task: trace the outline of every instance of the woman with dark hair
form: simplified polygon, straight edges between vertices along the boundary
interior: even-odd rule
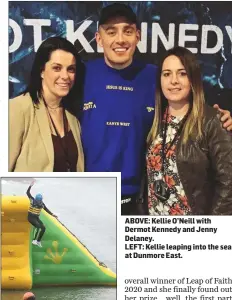
[[[147,164],[148,196],[148,209],[150,215],[227,215],[232,214],[232,136],[222,127],[217,110],[205,104],[200,69],[194,54],[182,47],[176,47],[168,51],[161,63],[159,70],[156,98],[155,116],[152,128],[148,137]]]
[[[9,135],[10,140],[9,145],[9,171],[18,171],[27,172],[31,171],[48,172],[71,172],[84,170],[84,159],[80,136],[80,126],[76,117],[81,101],[84,76],[84,67],[76,50],[72,43],[63,38],[57,37],[51,37],[44,41],[40,46],[37,52],[33,63],[29,85],[24,93],[10,101],[9,110]]]

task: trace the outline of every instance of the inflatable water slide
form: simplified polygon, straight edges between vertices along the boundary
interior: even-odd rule
[[[42,240],[42,248],[32,244],[34,229],[27,220],[27,216],[29,205],[29,198],[21,196],[2,196],[2,208],[1,212],[2,226],[2,243],[1,247],[2,263],[2,268],[1,285],[2,289],[29,289],[33,287],[46,286],[105,285],[116,286],[116,274],[96,259],[86,247],[61,223],[55,218],[48,214],[42,209],[40,217],[47,228]]]

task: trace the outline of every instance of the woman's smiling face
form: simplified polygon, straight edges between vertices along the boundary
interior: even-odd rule
[[[56,50],[51,53],[50,60],[46,62],[44,69],[41,73],[43,91],[44,91],[46,95],[54,96],[58,98],[61,98],[67,95],[71,89],[74,83],[76,72],[76,63],[75,58],[72,53],[67,52],[62,50]]]
[[[185,68],[178,57],[173,55],[169,55],[164,61],[162,66],[161,79],[161,85],[162,91],[166,99],[170,102],[182,102],[184,103],[189,102],[189,98],[191,90],[191,84],[187,75]]]

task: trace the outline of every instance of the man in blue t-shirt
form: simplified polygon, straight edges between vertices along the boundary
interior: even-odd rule
[[[130,6],[120,3],[114,3],[102,9],[99,21],[99,29],[96,35],[96,41],[104,50],[104,58],[90,61],[86,64],[86,81],[84,95],[84,100],[83,115],[81,120],[82,130],[82,139],[85,156],[86,166],[86,172],[121,172],[121,192],[121,210],[123,215],[136,213],[136,200],[138,197],[145,160],[146,140],[147,135],[151,127],[154,115],[156,72],[156,66],[137,61],[133,57],[136,47],[140,39],[140,33],[135,14]],[[230,118],[227,111],[224,119]],[[231,119],[226,125],[232,125]]]

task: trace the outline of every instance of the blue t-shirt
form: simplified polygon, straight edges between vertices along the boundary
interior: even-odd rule
[[[86,63],[86,78],[85,85],[83,114],[81,119],[82,131],[82,139],[85,156],[86,172],[121,172],[122,184],[122,195],[130,195],[138,192],[145,160],[146,139],[152,124],[154,115],[156,71],[156,67],[140,61],[135,61],[128,67],[122,70],[117,70],[110,67],[105,63],[104,59],[97,59]]]

